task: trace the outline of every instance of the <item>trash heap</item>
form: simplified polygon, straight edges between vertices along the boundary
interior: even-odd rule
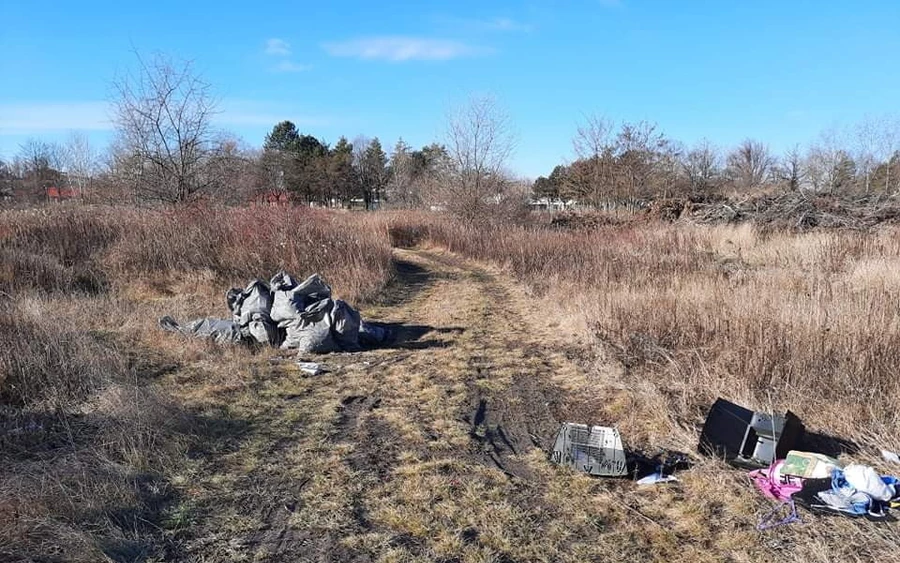
[[[201,318],[182,325],[168,315],[159,319],[160,326],[165,330],[190,336],[210,339],[218,343],[255,343],[296,350],[301,354],[358,351],[364,346],[378,345],[388,340],[389,332],[384,326],[362,320],[360,314],[343,300],[333,299],[331,289],[317,273],[300,283],[284,270],[275,275],[268,284],[258,279],[250,282],[244,289],[232,288],[226,292],[226,303],[232,315],[231,319]]]
[[[756,412],[720,398],[711,407],[700,435],[698,450],[701,454],[722,459],[734,466],[750,470],[748,477],[753,486],[766,497],[778,502],[771,511],[762,516],[757,527],[761,530],[800,521],[798,506],[814,514],[834,514],[880,522],[894,521],[891,510],[900,508],[900,478],[881,475],[872,467],[861,464],[846,464],[835,457],[804,449],[805,428],[799,418],[789,411],[783,415]],[[634,474],[638,484],[654,484],[678,481],[672,474],[676,468],[688,468],[686,454],[670,453],[650,461],[638,455],[626,453],[618,430],[610,427],[584,425],[567,422],[558,431],[550,458],[554,462],[594,476],[614,477]],[[891,452],[881,451],[886,460],[900,462],[900,457]]]

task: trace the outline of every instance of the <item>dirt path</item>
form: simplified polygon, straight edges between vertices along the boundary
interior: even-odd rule
[[[240,420],[248,430],[225,439],[214,454],[198,459],[191,498],[183,502],[186,518],[180,557],[197,560],[271,561],[464,560],[506,561],[547,557],[557,546],[537,540],[558,525],[559,509],[550,497],[559,492],[548,486],[545,450],[557,430],[566,389],[586,379],[579,365],[568,357],[573,351],[552,326],[547,326],[524,293],[503,276],[436,250],[396,250],[398,276],[381,302],[364,310],[366,317],[390,322],[398,336],[390,347],[353,354],[336,354],[310,359],[323,362],[329,372],[316,376],[303,376],[290,361],[260,357],[261,367],[245,390],[230,397],[226,417]],[[568,545],[577,524],[571,530],[557,532]]]
[[[209,446],[195,453],[188,472],[173,482],[182,493],[165,522],[171,561],[424,561],[461,562],[662,560],[669,561],[773,560],[774,554],[826,543],[829,527],[790,527],[763,537],[754,529],[759,514],[770,509],[767,501],[749,492],[745,474],[710,460],[680,474],[681,483],[662,487],[637,487],[629,479],[594,479],[552,465],[546,453],[561,420],[624,427],[627,448],[666,441],[673,431],[663,407],[655,410],[640,382],[628,378],[611,363],[587,357],[559,323],[559,311],[547,313],[517,284],[498,272],[439,250],[396,250],[397,277],[379,303],[362,308],[365,317],[391,323],[397,339],[382,349],[305,358],[324,363],[328,372],[311,377],[300,372],[293,356],[267,352],[241,361],[232,381],[211,392],[209,383],[172,381],[218,428],[211,428]],[[824,561],[839,559],[833,546],[807,558]]]

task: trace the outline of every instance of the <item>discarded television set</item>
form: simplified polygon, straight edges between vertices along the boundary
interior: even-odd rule
[[[775,459],[783,459],[790,450],[797,448],[804,432],[803,424],[796,415],[788,411],[782,416],[753,411],[720,398],[711,407],[702,431],[698,448],[701,453],[722,458],[734,465],[752,468],[768,467]]]
[[[564,422],[556,436],[550,459],[557,464],[569,466],[579,471],[598,476],[624,476],[627,472],[626,457],[619,431],[614,428]]]

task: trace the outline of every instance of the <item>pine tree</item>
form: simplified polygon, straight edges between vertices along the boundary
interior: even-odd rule
[[[388,159],[377,137],[371,141],[363,154],[361,165],[361,178],[366,208],[368,209],[372,206],[373,202],[381,202],[383,191],[387,181],[387,171],[386,167]]]
[[[294,123],[286,120],[275,125],[270,133],[266,135],[263,149],[266,151],[277,151],[295,153],[299,152],[300,144],[300,135]]]
[[[328,175],[329,183],[335,196],[345,203],[349,202],[352,198],[354,194],[355,180],[353,166],[353,145],[349,143],[345,137],[342,136],[330,152],[329,157]]]

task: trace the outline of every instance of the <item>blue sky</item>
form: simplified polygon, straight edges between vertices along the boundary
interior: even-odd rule
[[[900,112],[900,1],[787,1],[721,2],[642,0],[529,0],[400,2],[272,2],[240,3],[157,0],[149,2],[0,0],[0,156],[10,158],[27,137],[63,140],[70,130],[83,130],[101,148],[110,137],[107,102],[113,77],[135,67],[134,49],[145,55],[157,51],[192,61],[221,101],[216,125],[239,134],[248,144],[258,146],[276,121],[291,119],[301,130],[333,143],[341,136],[378,136],[388,148],[400,137],[415,147],[441,139],[447,109],[472,95],[491,94],[507,109],[518,132],[518,146],[510,168],[525,176],[545,175],[560,161],[572,158],[571,138],[584,114],[599,114],[615,120],[650,120],[669,136],[690,143],[705,138],[725,148],[749,136],[766,141],[775,151],[812,140],[822,129],[859,121],[868,116]]]

